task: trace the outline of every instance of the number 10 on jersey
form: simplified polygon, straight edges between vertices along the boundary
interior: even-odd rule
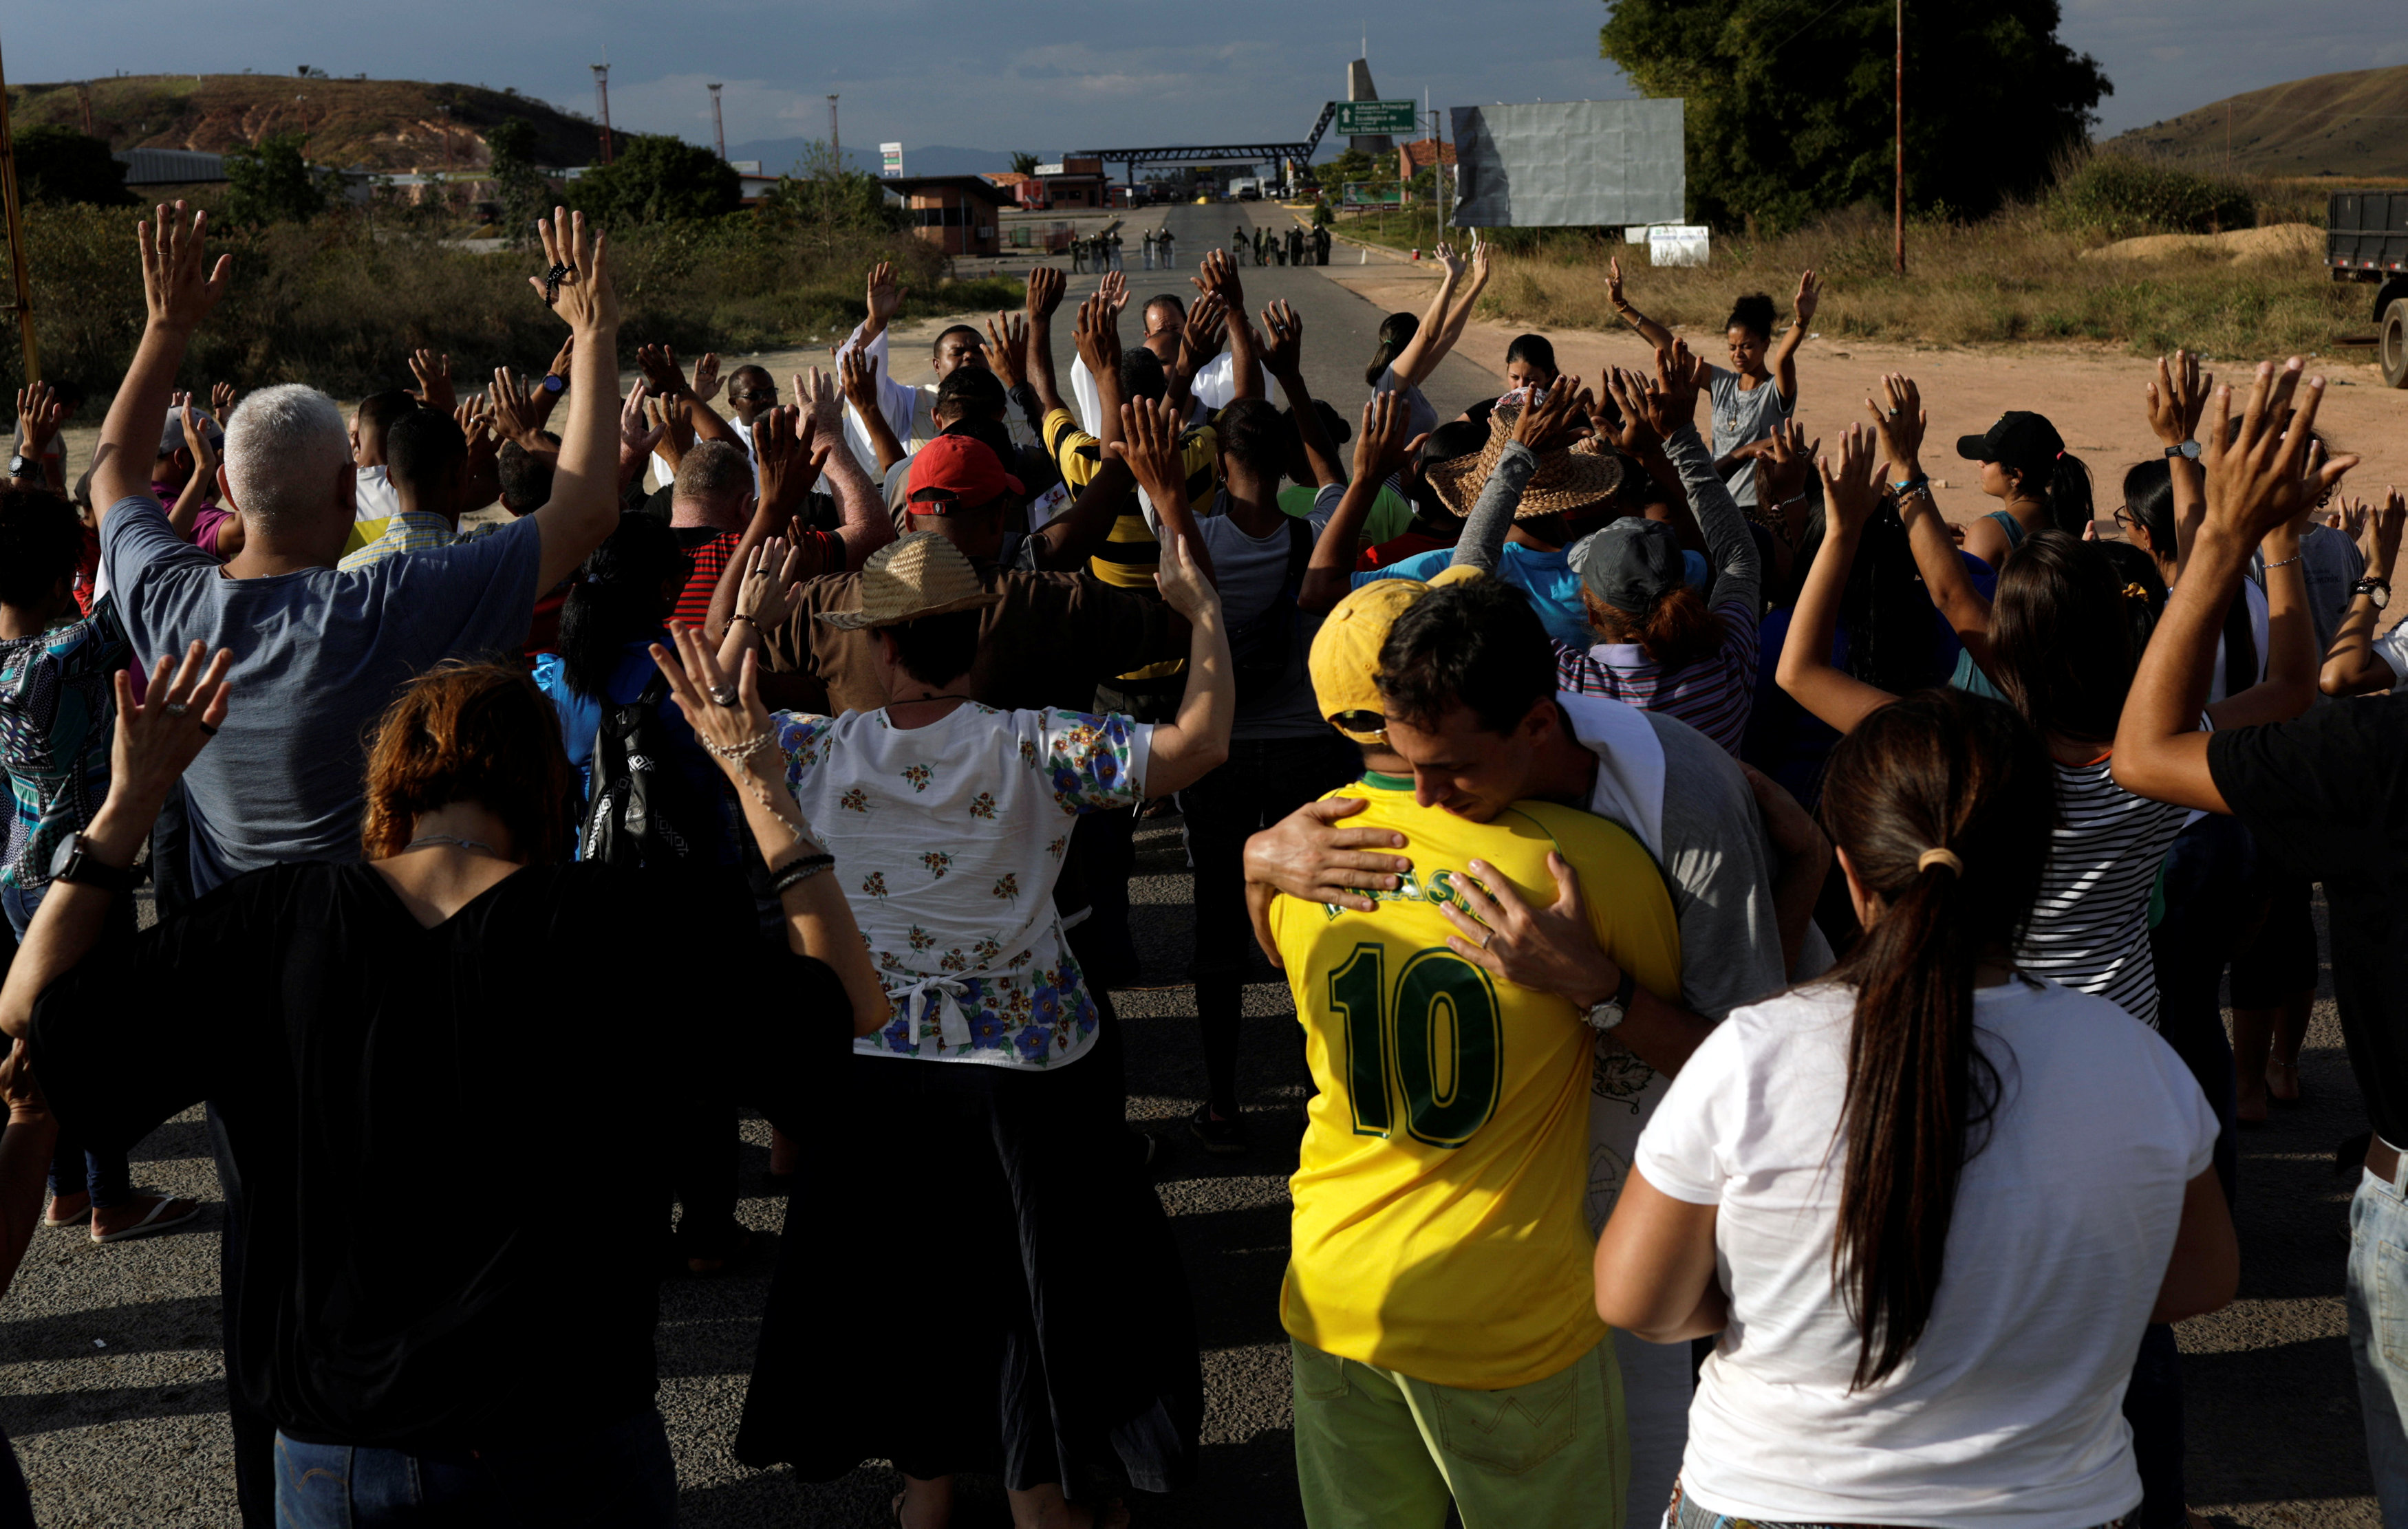
[[[1330,1010],[1341,1021],[1342,1069],[1356,1134],[1389,1137],[1401,1104],[1404,1129],[1413,1139],[1444,1149],[1462,1146],[1486,1122],[1496,1107],[1501,1072],[1501,1039],[1497,995],[1487,974],[1441,947],[1420,950],[1408,956],[1390,985],[1385,946],[1364,942],[1326,979]]]

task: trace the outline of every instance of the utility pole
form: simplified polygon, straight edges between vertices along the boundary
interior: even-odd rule
[[[607,87],[609,64],[605,63],[590,65],[595,79],[599,117],[599,150],[601,162],[605,166],[612,163],[612,145]]]
[[[707,87],[710,96],[714,125],[714,137],[718,157],[724,163],[727,159],[724,138],[721,104],[722,83],[710,83]]]
[[[1896,30],[1894,92],[1896,121],[1894,213],[1894,259],[1896,274],[1902,277],[1907,270],[1904,235],[1904,157],[1903,137],[1905,122],[1903,101],[1904,40],[1903,28],[1903,0],[1896,0]]]
[[[79,96],[82,130],[87,136],[95,136],[92,106],[92,86],[90,81],[77,81],[74,86]]]
[[[830,117],[830,127],[829,141],[832,158],[840,173],[841,170],[841,156],[838,112],[838,93],[832,93],[827,95]]]
[[[0,70],[0,222],[4,222],[13,284],[11,308],[17,321],[22,355],[22,380],[29,384],[40,379],[39,355],[23,241],[21,201],[14,157],[13,137],[8,116],[5,72]]]

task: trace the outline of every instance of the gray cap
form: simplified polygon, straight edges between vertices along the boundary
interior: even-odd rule
[[[1685,581],[1684,560],[1676,536],[1670,524],[1627,514],[1607,524],[1589,538],[1582,576],[1584,588],[1603,605],[1635,616],[1643,616],[1665,594]]]
[[[158,455],[165,458],[187,446],[179,409],[170,408],[165,413]],[[196,410],[202,431],[217,450],[223,450],[223,431],[205,410]]]

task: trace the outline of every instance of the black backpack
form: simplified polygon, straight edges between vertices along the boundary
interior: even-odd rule
[[[593,793],[580,830],[580,858],[609,865],[655,869],[683,865],[706,845],[711,804],[695,801],[695,793],[672,764],[662,707],[667,696],[666,679],[656,674],[634,702],[605,704],[591,764]]]
[[[1288,517],[1289,553],[1280,593],[1266,612],[1230,628],[1229,638],[1237,703],[1244,707],[1276,687],[1287,676],[1293,657],[1301,580],[1313,547],[1314,536],[1310,522]]]

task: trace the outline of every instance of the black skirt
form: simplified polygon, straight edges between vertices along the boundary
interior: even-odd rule
[[[735,1453],[754,1467],[790,1462],[804,1479],[832,1480],[876,1458],[923,1479],[966,1471],[997,1474],[1012,1491],[1058,1482],[1072,1495],[1099,1477],[1162,1493],[1191,1479],[1202,1414],[1202,1381],[1192,1301],[1166,1215],[1124,1119],[1116,1025],[1108,1022],[1091,1052],[1055,1071],[854,1056],[841,1113],[791,1200]]]

